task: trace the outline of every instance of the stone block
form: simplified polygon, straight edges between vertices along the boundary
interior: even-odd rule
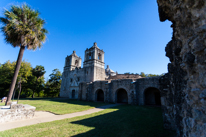
[[[34,117],[36,107],[35,107],[28,105],[18,104],[14,104],[16,105],[11,105],[11,109],[10,106],[1,106],[0,109],[0,123],[3,123],[12,121],[25,119],[29,119]]]

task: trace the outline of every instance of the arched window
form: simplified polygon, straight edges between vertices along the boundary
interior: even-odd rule
[[[92,54],[90,53],[92,52],[88,53],[88,59],[92,59]]]
[[[78,60],[75,60],[75,66],[78,66]]]
[[[98,53],[98,60],[101,60],[101,55],[102,54]]]

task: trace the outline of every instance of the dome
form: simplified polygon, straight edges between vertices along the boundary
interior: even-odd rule
[[[117,74],[113,71],[113,70],[109,68],[109,66],[108,64],[106,70],[105,68],[106,75],[112,75],[113,76]]]

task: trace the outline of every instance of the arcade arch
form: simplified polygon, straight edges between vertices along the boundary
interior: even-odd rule
[[[96,101],[102,101],[103,103],[104,99],[104,93],[102,89],[98,89],[96,92]]]
[[[116,102],[119,103],[128,103],[128,95],[126,90],[122,88],[121,88],[117,90],[116,93]]]
[[[145,105],[156,105],[161,106],[161,101],[160,90],[156,88],[152,87],[148,87],[150,88],[145,89],[144,94],[144,101]]]

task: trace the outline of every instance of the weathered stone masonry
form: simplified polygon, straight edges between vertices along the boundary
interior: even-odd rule
[[[172,62],[168,64],[168,74],[161,78],[161,88],[165,104],[163,107],[164,113],[164,127],[171,129],[175,129],[177,132],[177,136],[206,136],[206,69],[206,0],[157,0],[159,8],[159,12],[160,20],[163,21],[168,20],[172,22],[173,34],[172,40],[168,43],[165,49],[166,51],[166,55],[170,60]]]
[[[130,79],[123,79],[108,81],[97,81],[90,83],[88,83],[84,82],[80,83],[80,88],[79,99],[82,100],[93,101],[97,101],[98,91],[99,89],[103,91],[104,95],[104,102],[118,103],[118,93],[120,90],[125,91],[127,100],[126,102],[120,100],[120,103],[125,103],[137,105],[146,105],[146,98],[149,100],[153,100],[150,105],[162,105],[160,104],[156,104],[155,99],[161,99],[159,98],[161,97],[157,98],[153,94],[154,89],[159,92],[159,96],[160,94],[160,89],[159,91],[160,86],[159,81],[160,77],[150,77],[152,78],[148,78],[134,79],[136,80]],[[146,92],[146,91],[151,91],[148,98]]]
[[[34,117],[36,107],[30,106],[30,105],[14,104],[15,105],[11,105],[11,109],[10,106],[1,106],[0,109],[0,123],[10,122],[13,121],[18,120],[29,119]]]

